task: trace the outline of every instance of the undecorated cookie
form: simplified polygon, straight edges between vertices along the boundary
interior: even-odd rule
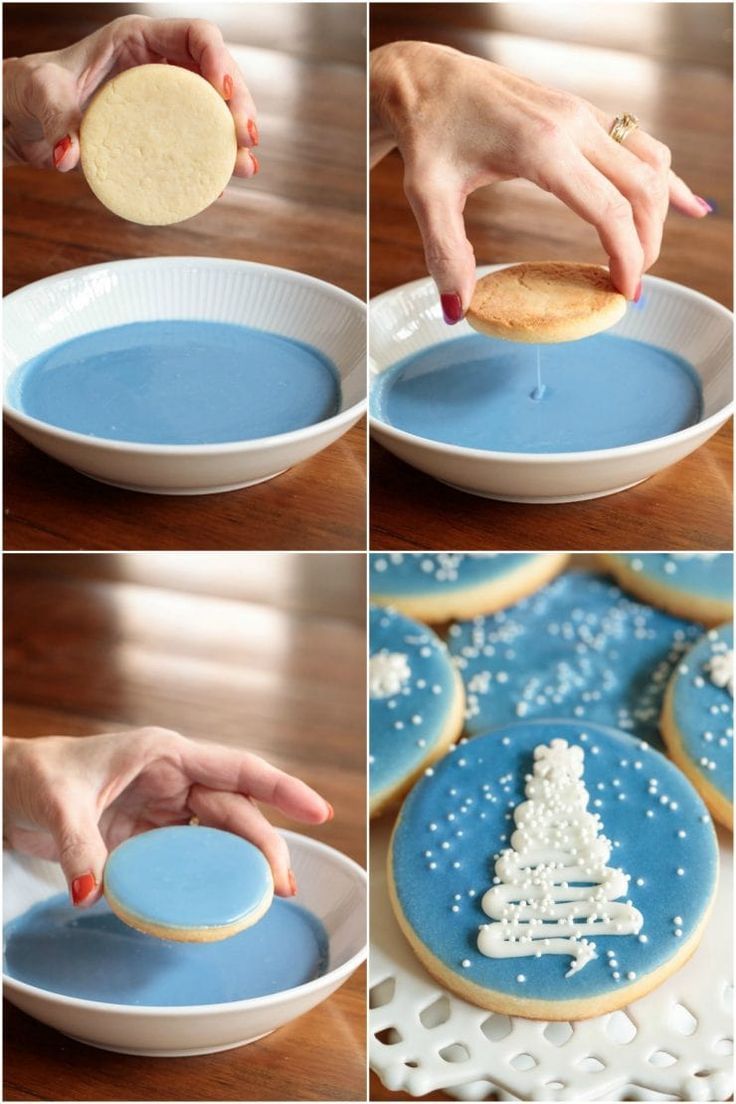
[[[733,556],[722,553],[657,553],[613,554],[602,554],[601,559],[623,588],[640,598],[677,616],[691,618],[711,627],[733,617]]]

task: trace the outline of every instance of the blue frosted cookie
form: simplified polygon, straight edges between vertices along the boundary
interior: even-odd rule
[[[537,590],[562,570],[568,559],[567,554],[547,553],[532,554],[510,553],[449,553],[373,553],[370,557],[370,580],[371,600],[376,604],[394,607],[408,616],[432,623],[440,623],[452,618],[469,617],[498,610]]]
[[[389,890],[398,922],[424,966],[445,986],[478,1005],[502,1013],[557,1020],[582,1019],[619,1008],[656,987],[688,959],[703,934],[717,885],[718,849],[710,814],[684,774],[650,745],[612,729],[570,721],[522,722],[459,744],[429,770],[403,803],[390,848]]]
[[[622,587],[638,597],[674,615],[698,621],[705,625],[714,626],[733,617],[733,559],[730,554],[714,553],[638,553],[634,554],[606,554],[601,558]]]
[[[703,628],[642,605],[624,595],[618,587],[606,579],[586,572],[571,572],[561,576],[537,594],[498,614],[451,625],[447,641],[467,689],[466,730],[471,736],[518,719],[561,717],[600,723],[628,731],[661,747],[658,728],[662,700],[668,677],[689,644],[697,639]]]
[[[432,630],[390,609],[371,607],[369,631],[369,691],[370,697],[369,740],[370,744],[369,767],[370,804],[371,815],[378,815],[404,794],[428,764],[443,754],[460,733],[464,715],[464,695],[461,681],[455,671],[445,645]]]
[[[105,867],[103,881],[104,894],[113,912],[131,927],[159,938],[183,942],[211,942],[227,938],[257,922],[269,908],[273,895],[273,881],[270,867],[263,853],[251,843],[232,833],[201,826],[172,826],[153,830],[129,838],[110,854]]]
[[[671,757],[691,779],[716,819],[731,829],[733,825],[733,625],[729,623],[716,629],[710,629],[684,657],[670,680],[665,697],[661,726],[663,738]]]

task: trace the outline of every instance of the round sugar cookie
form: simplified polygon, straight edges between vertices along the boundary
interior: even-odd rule
[[[378,815],[404,795],[426,767],[442,755],[461,732],[464,712],[464,696],[462,683],[451,662],[445,645],[432,630],[390,609],[371,607],[369,634],[369,692],[370,696],[369,723],[369,783],[371,816]]]
[[[707,920],[717,885],[718,853],[713,823],[702,801],[686,777],[671,762],[647,744],[612,729],[566,721],[519,723],[461,743],[426,773],[404,802],[392,837],[389,860],[389,890],[397,919],[418,958],[440,983],[476,1005],[505,1014],[552,1020],[584,1019],[622,1007],[657,986],[684,963],[707,932]]]
[[[86,110],[80,129],[81,166],[90,188],[104,205],[122,218],[142,225],[166,225],[183,221],[202,211],[221,195],[235,167],[237,145],[234,122],[228,106],[210,83],[196,73],[173,65],[151,64],[130,68],[103,85]]]
[[[668,751],[674,761],[689,777],[718,821],[729,828],[733,828],[733,624],[729,623],[716,629],[710,629],[686,654],[670,679],[665,696],[661,722],[661,731]]]
[[[659,720],[667,680],[689,645],[701,635],[703,627],[643,605],[624,594],[612,581],[590,572],[568,572],[532,596],[499,614],[451,624],[446,641],[465,685],[467,702],[465,731],[471,736],[520,719],[572,718],[625,730],[661,748]]]
[[[212,942],[225,939],[256,923],[270,907],[273,896],[273,882],[270,867],[264,855],[257,847],[235,834],[202,826],[172,826],[153,830],[129,838],[110,854],[105,867],[103,882],[104,894],[113,912],[129,926],[158,938],[183,942]]]
[[[622,587],[638,597],[680,617],[687,617],[709,626],[717,625],[733,616],[733,563],[731,554],[715,553],[657,553],[613,554],[602,554],[602,561]]]
[[[466,317],[473,328],[489,336],[523,343],[542,344],[574,341],[608,329],[622,318],[626,310],[626,299],[612,285],[608,271],[598,265],[561,262],[526,262],[489,273],[478,280]]]
[[[373,553],[370,558],[371,600],[377,604],[395,607],[408,616],[432,623],[439,623],[454,618],[469,617],[498,610],[517,601],[545,584],[563,569],[569,558],[567,554],[549,553],[530,554],[510,553]]]

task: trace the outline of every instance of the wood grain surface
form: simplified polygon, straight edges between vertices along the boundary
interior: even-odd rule
[[[245,75],[259,108],[261,173],[252,181],[233,180],[219,201],[195,218],[171,227],[142,227],[118,219],[96,201],[79,172],[65,175],[15,166],[5,172],[4,243],[5,293],[52,274],[85,265],[133,257],[176,255],[200,255],[252,260],[305,272],[365,297],[365,8],[358,4],[229,4],[187,6],[186,15],[218,13],[228,42]],[[228,494],[186,498],[147,496],[98,485],[39,453],[5,428],[5,548],[25,550],[202,549],[360,549],[365,547],[365,431],[360,424],[325,452],[268,483]],[[169,16],[183,13],[173,5],[9,4],[4,7],[6,57],[66,46],[118,15],[134,10]]]
[[[671,146],[676,171],[717,208],[705,221],[693,222],[674,212],[667,221],[661,255],[651,273],[688,285],[730,307],[732,300],[732,89],[730,69],[732,7],[721,4],[596,4],[580,19],[570,5],[456,4],[372,4],[371,9],[371,46],[406,37],[441,42],[490,59],[542,82],[576,92],[609,112],[635,111],[644,127]],[[552,506],[517,505],[483,500],[448,488],[408,467],[374,442],[371,448],[371,547],[378,549],[724,549],[732,547],[732,428],[730,423],[696,453],[631,491],[590,502]],[[512,182],[479,191],[468,199],[466,221],[479,264],[545,259],[605,260],[594,231],[553,198],[527,182]],[[402,164],[394,152],[371,172],[371,295],[426,275],[420,239],[402,192]]]
[[[5,555],[5,733],[24,738],[54,733],[78,736],[148,724],[176,728],[192,738],[218,741],[253,750],[317,788],[335,807],[335,819],[325,826],[298,828],[365,864],[365,558],[361,555],[213,556],[178,553],[147,556]],[[5,1004],[5,1100],[352,1100],[365,1098],[365,976],[362,969],[328,1001],[269,1037],[247,1047],[208,1056],[180,1059],[150,1059],[106,1053],[72,1041]]]

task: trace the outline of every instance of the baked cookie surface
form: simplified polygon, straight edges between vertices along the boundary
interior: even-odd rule
[[[104,894],[111,909],[121,920],[140,931],[161,938],[184,942],[211,942],[227,938],[257,922],[269,908],[273,895],[273,881],[268,861],[259,849],[239,836],[213,828],[181,825],[151,830],[129,838],[110,854],[104,870]]]
[[[609,579],[587,572],[568,572],[537,593],[500,613],[451,625],[446,639],[466,688],[466,733],[474,735],[516,720],[559,717],[599,723],[625,730],[661,748],[659,718],[667,679],[688,646],[700,636],[703,627],[648,607],[627,596]]]
[[[405,800],[391,842],[389,882],[396,917],[419,958],[440,982],[474,1003],[493,1010],[536,1018],[577,1019],[618,1008],[659,984],[691,955],[702,934],[717,883],[718,852],[711,818],[697,793],[677,767],[647,744],[602,726],[555,721],[522,723],[461,743],[428,772]],[[544,757],[557,750],[561,741],[577,761],[561,779],[548,771]],[[500,899],[500,911],[494,920],[494,899]]]
[[[616,554],[608,553],[600,557],[623,588],[677,616],[692,618],[708,625],[717,625],[733,616],[733,563],[731,554],[715,553],[658,553]]]
[[[405,793],[426,766],[443,754],[462,729],[464,710],[464,695],[461,681],[455,671],[445,645],[432,630],[390,609],[371,607],[369,626],[370,657],[369,662],[369,781],[371,814],[379,813]]]
[[[574,341],[608,329],[622,318],[626,310],[626,299],[612,285],[608,271],[596,265],[561,262],[525,262],[487,274],[478,280],[466,317],[473,328],[486,335],[513,341],[538,344]]]

